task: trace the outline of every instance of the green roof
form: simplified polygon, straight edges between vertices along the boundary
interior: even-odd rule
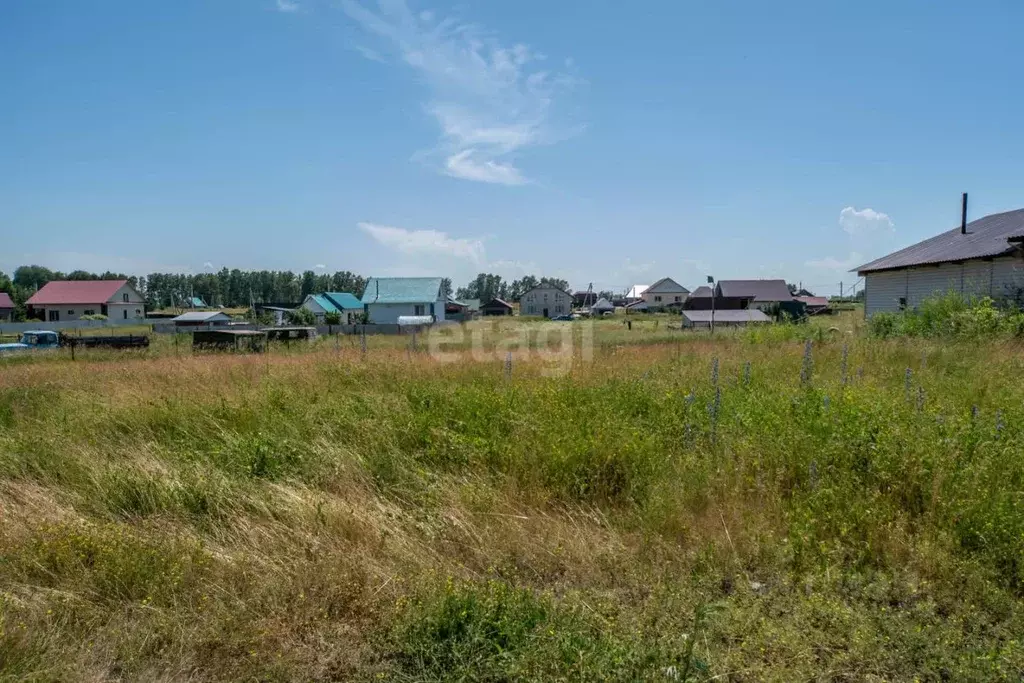
[[[362,304],[356,296],[350,293],[344,292],[326,292],[320,296],[328,299],[339,309],[362,309]]]
[[[434,302],[439,300],[442,278],[369,278],[362,299],[362,304],[385,303],[425,303]]]
[[[340,312],[338,308],[324,293],[319,295],[309,295],[311,299],[327,313],[335,313]]]

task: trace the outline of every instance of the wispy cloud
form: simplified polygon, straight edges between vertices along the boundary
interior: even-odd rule
[[[299,3],[292,0],[276,0],[276,7],[278,11],[289,13],[297,12],[300,8]]]
[[[517,154],[530,147],[554,142],[570,134],[553,123],[556,100],[571,90],[579,81],[567,73],[557,73],[541,68],[545,56],[520,43],[507,47],[481,28],[452,19],[437,19],[432,11],[412,12],[403,0],[379,0],[377,11],[371,11],[355,0],[342,0],[343,10],[367,32],[382,41],[382,50],[396,54],[398,59],[419,74],[429,93],[424,109],[436,121],[442,134],[439,144],[425,156],[437,158],[439,172],[461,179],[507,185],[521,185],[529,181],[516,165]],[[379,52],[366,48],[356,48],[369,59],[384,60]]]
[[[880,232],[885,233],[892,233],[895,229],[894,223],[889,215],[870,208],[859,210],[849,206],[840,211],[839,223],[842,230],[853,237],[872,235]]]
[[[315,266],[314,264],[314,269],[319,270],[326,270],[327,266],[324,264],[316,264]]]
[[[369,60],[384,64],[388,61],[377,51],[362,45],[354,45],[352,48],[365,58]]]
[[[445,256],[466,260],[475,263],[483,263],[485,259],[485,247],[481,238],[453,238],[444,232],[433,230],[413,230],[365,222],[360,222],[358,227],[380,244],[408,255]]]

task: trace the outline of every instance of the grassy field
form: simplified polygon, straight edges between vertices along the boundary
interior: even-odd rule
[[[1024,386],[1024,352],[1015,344],[867,339],[854,318],[711,336],[604,320],[595,328],[592,360],[575,359],[564,376],[549,376],[550,364],[524,353],[508,368],[501,352],[473,355],[464,340],[459,362],[440,363],[404,338],[368,338],[368,354],[350,337],[261,355],[193,356],[167,341],[144,354],[6,360],[0,369],[0,675],[8,680],[288,680],[1019,681],[1024,675]]]

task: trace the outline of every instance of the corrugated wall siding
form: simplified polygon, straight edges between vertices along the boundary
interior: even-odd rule
[[[867,274],[865,280],[866,302],[865,314],[869,316],[879,312],[897,312],[900,308],[900,299],[905,297],[908,307],[913,308],[929,297],[952,291],[968,295],[991,296],[995,298],[1020,297],[1024,290],[1024,260],[1012,256],[989,260],[973,260],[960,264],[943,264]]]

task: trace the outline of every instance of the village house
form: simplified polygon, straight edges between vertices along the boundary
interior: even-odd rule
[[[0,322],[8,322],[12,320],[15,308],[14,302],[7,293],[0,292]]]
[[[686,310],[742,310],[753,308],[764,310],[779,304],[784,304],[794,301],[786,281],[779,279],[761,279],[759,280],[721,280],[712,288],[705,286],[698,287],[686,303]]]
[[[865,315],[869,317],[880,312],[893,312],[916,307],[929,297],[950,292],[965,296],[987,296],[1021,301],[1024,290],[1024,209],[994,214],[966,223],[966,197],[960,226],[861,266],[855,270],[865,281]]]
[[[640,296],[650,310],[662,310],[670,307],[681,308],[690,294],[689,290],[668,277],[664,277],[645,289]]]
[[[484,316],[511,316],[514,312],[513,306],[509,303],[499,298],[495,298],[480,306],[480,313]]]
[[[570,313],[572,306],[572,294],[555,287],[543,285],[529,290],[523,294],[520,300],[520,314],[527,316],[538,316],[549,318]]]
[[[614,313],[616,307],[607,299],[602,297],[595,302],[590,308],[591,315],[597,316]]]
[[[337,313],[342,324],[354,324],[360,321],[364,311],[362,302],[354,295],[350,293],[334,292],[326,292],[321,294],[307,296],[300,307],[311,311],[319,324],[323,324],[326,315],[330,313]]]
[[[26,303],[30,317],[37,317],[47,322],[55,322],[79,320],[84,316],[105,315],[110,321],[145,320],[145,299],[125,280],[51,281],[38,290]]]
[[[442,278],[419,277],[409,278],[397,277],[393,278],[369,278],[361,302],[370,324],[400,324],[400,318],[432,318],[433,323],[445,321],[445,311],[446,297],[442,289]]]

